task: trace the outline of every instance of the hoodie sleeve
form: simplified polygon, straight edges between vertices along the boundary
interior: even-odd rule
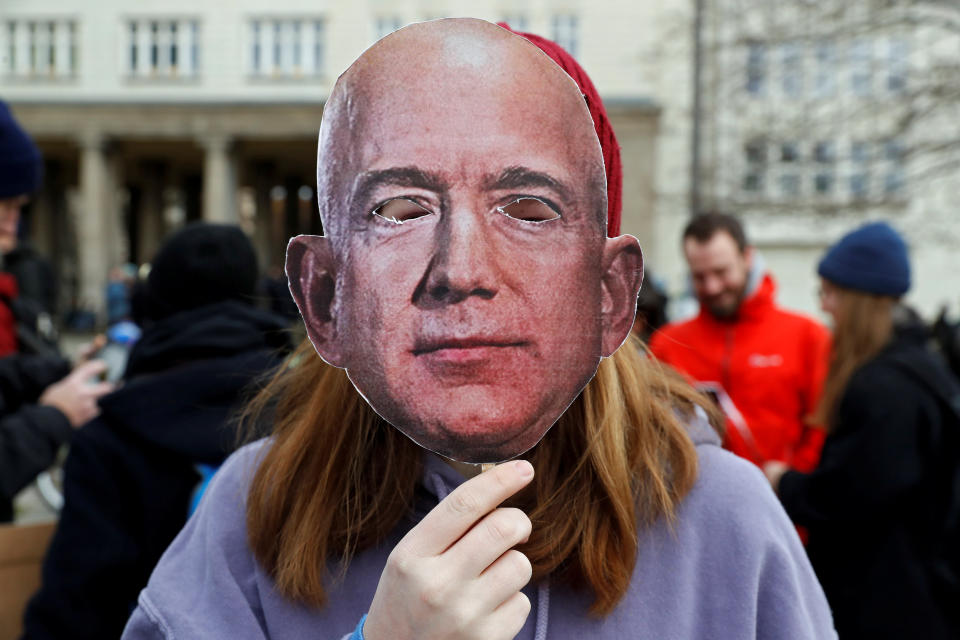
[[[799,540],[792,528],[787,524],[778,527],[778,535],[770,539],[762,555],[756,600],[756,638],[764,640],[836,639],[830,610],[822,591]]]
[[[715,447],[700,445],[698,449],[701,463],[701,477],[691,498],[697,509],[703,511],[692,527],[702,555],[694,557],[692,566],[705,578],[731,587],[725,591],[707,588],[689,616],[701,622],[699,627],[676,637],[713,638],[718,627],[724,629],[723,638],[753,638],[765,640],[823,640],[836,638],[829,606],[796,531],[761,472],[753,465]]]
[[[37,475],[53,464],[59,447],[71,437],[72,430],[66,417],[56,408],[45,406],[27,406],[12,414],[0,419],[0,503],[10,501],[22,489],[31,483]]]
[[[70,371],[70,363],[60,358],[30,355],[13,355],[0,359],[0,414],[12,412],[25,404],[36,402],[46,387],[66,376]]]
[[[203,638],[207,640],[264,640],[269,637],[257,587],[257,564],[246,542],[245,509],[247,485],[256,468],[258,445],[243,448],[231,457],[215,475],[197,510],[161,558],[138,600],[138,604],[123,633],[123,640],[144,640],[184,638]]]

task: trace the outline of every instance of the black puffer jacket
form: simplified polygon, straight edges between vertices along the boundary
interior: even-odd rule
[[[237,444],[232,418],[252,381],[260,379],[280,362],[281,353],[289,347],[284,319],[237,302],[223,302],[174,315],[148,328],[132,352],[122,388],[100,400],[102,415],[76,433],[65,467],[65,505],[44,566],[42,588],[29,604],[25,620],[25,638],[118,638],[129,615],[157,560],[187,520],[189,500],[200,479],[195,464],[219,465]]]
[[[808,553],[833,610],[838,636],[845,640],[922,638],[929,640],[955,638],[931,582],[930,563],[941,534],[950,493],[950,474],[960,456],[956,422],[938,395],[908,370],[915,367],[924,371],[949,394],[960,394],[957,384],[937,357],[924,347],[922,332],[905,329],[876,357],[854,373],[839,404],[835,428],[826,439],[818,468],[808,474],[791,471],[784,475],[779,486],[780,499],[793,521],[809,529]]]

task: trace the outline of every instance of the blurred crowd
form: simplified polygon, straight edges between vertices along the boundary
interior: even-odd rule
[[[690,293],[700,305],[696,316],[671,322],[667,289],[648,267],[637,303],[634,344],[707,395],[723,417],[724,446],[761,469],[799,533],[828,600],[841,638],[892,637],[957,638],[960,590],[960,326],[943,314],[930,324],[900,301],[911,287],[910,257],[904,240],[892,226],[880,220],[849,231],[811,267],[820,277],[819,303],[831,326],[776,305],[776,280],[734,214],[705,211],[691,218],[678,243],[690,269]],[[69,444],[63,475],[63,507],[44,565],[42,586],[24,613],[24,638],[118,638],[158,559],[186,522],[207,481],[237,445],[257,435],[240,431],[235,416],[302,339],[299,318],[282,275],[263,278],[250,239],[236,226],[193,223],[171,233],[148,265],[117,265],[106,284],[108,326],[69,362],[61,356],[53,304],[57,285],[48,261],[18,239],[19,212],[42,180],[42,157],[0,102],[0,521],[13,520],[13,498],[55,462],[60,448]]]

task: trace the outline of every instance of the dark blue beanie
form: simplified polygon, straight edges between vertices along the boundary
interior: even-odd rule
[[[827,251],[818,266],[818,274],[830,282],[849,289],[880,295],[899,297],[908,291],[912,282],[907,248],[903,238],[885,221],[867,224],[849,233]]]
[[[7,105],[0,100],[0,198],[7,198],[34,193],[39,188],[43,173],[42,157],[39,150],[30,138],[14,119]]]

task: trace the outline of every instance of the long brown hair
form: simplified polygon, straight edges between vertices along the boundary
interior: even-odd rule
[[[534,579],[550,574],[552,579],[591,588],[595,598],[590,611],[596,615],[608,614],[628,589],[636,559],[638,529],[662,517],[669,519],[696,479],[696,452],[682,422],[697,403],[710,412],[709,404],[677,375],[664,371],[657,362],[641,353],[639,343],[632,339],[611,357],[603,360],[595,377],[547,435],[527,456],[537,471],[533,484],[513,502],[526,510],[534,526],[529,541],[520,547],[534,566]],[[304,342],[285,367],[252,402],[245,416],[250,425],[272,413],[274,439],[252,480],[247,503],[247,524],[250,547],[284,596],[317,607],[326,601],[325,581],[338,578],[328,573],[328,560],[338,560],[346,568],[353,555],[382,541],[411,509],[415,488],[422,472],[423,450],[376,415],[350,383],[344,371],[327,365],[317,356],[309,342]]]
[[[878,354],[890,340],[893,332],[893,308],[897,301],[893,297],[882,296],[831,285],[836,290],[837,304],[830,365],[819,404],[812,418],[813,423],[825,425],[828,432],[833,431],[837,407],[854,372]]]

